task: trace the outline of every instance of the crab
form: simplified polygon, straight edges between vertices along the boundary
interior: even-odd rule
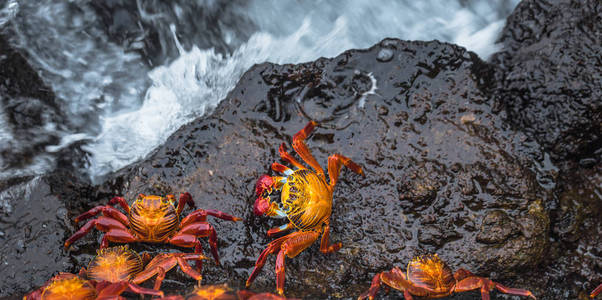
[[[602,284],[598,285],[590,294],[590,298],[592,299],[596,297],[596,296],[602,292]]]
[[[154,290],[159,290],[166,273],[178,264],[181,270],[189,276],[199,282],[201,281],[202,275],[192,268],[187,262],[191,260],[199,261],[207,258],[203,254],[181,253],[161,253],[151,259],[149,254],[145,252],[140,256],[126,245],[97,250],[97,256],[90,262],[87,270],[83,268],[80,272],[80,276],[84,275],[88,278],[98,281],[107,281],[115,283],[122,281],[130,282],[134,284],[141,284],[157,274],[154,286]]]
[[[488,278],[476,276],[470,272],[464,269],[460,269],[453,273],[449,266],[436,255],[428,254],[414,258],[408,265],[407,270],[407,276],[399,267],[394,267],[391,271],[379,273],[374,276],[369,290],[359,296],[357,300],[369,299],[373,299],[382,283],[395,289],[402,291],[405,299],[409,300],[413,299],[412,295],[429,298],[438,298],[448,296],[454,293],[480,289],[482,300],[490,300],[489,292],[495,289],[503,293],[522,296],[526,296],[536,299],[530,291],[521,289],[511,288],[492,281]]]
[[[298,300],[295,298],[287,298],[270,293],[259,293],[257,294],[246,290],[242,290],[237,292],[238,298],[241,300]]]
[[[272,236],[295,228],[297,231],[272,241],[260,255],[251,274],[246,282],[248,288],[262,268],[269,254],[278,253],[276,263],[276,283],[278,295],[283,295],[285,272],[285,256],[292,258],[314,243],[322,233],[320,251],[325,254],[335,252],[341,248],[341,243],[329,244],[329,238],[330,228],[329,224],[332,207],[333,191],[343,164],[357,174],[364,175],[362,168],[351,160],[340,154],[331,155],[328,159],[328,172],[330,180],[327,184],[324,171],[308,149],[304,141],[318,123],[311,121],[300,131],[294,135],[292,144],[293,148],[299,155],[313,170],[307,168],[289,154],[284,143],[278,148],[281,158],[296,167],[294,171],[287,167],[276,162],[272,163],[272,169],[285,175],[285,177],[262,175],[256,183],[256,200],[254,204],[254,213],[259,216],[265,214],[273,217],[288,218],[289,224],[268,230],[267,235]],[[280,203],[271,202],[269,196],[274,189],[282,190]]]
[[[87,280],[77,275],[70,273],[60,273],[48,281],[40,288],[23,297],[24,300],[84,300],[107,299],[126,299],[120,296],[123,292],[128,291],[140,294],[147,294],[157,296],[163,296],[163,292],[155,290],[143,288],[136,285],[131,284],[126,281],[121,281],[117,283],[113,283],[106,281]]]
[[[189,193],[182,193],[179,198],[177,206],[175,206],[176,199],[173,195],[161,196],[139,194],[130,206],[123,197],[114,197],[110,200],[108,205],[95,207],[77,217],[75,223],[91,218],[102,212],[102,216],[96,219],[90,220],[69,238],[65,241],[64,248],[69,248],[71,244],[95,228],[105,233],[102,239],[100,248],[107,248],[109,242],[128,243],[135,242],[166,243],[181,247],[194,248],[194,253],[202,254],[202,248],[198,237],[209,237],[209,242],[213,257],[218,265],[220,264],[217,249],[217,234],[212,225],[207,222],[207,216],[210,215],[227,221],[240,221],[241,219],[216,210],[207,210],[199,209],[192,212],[180,221],[180,216],[186,204],[195,209],[195,205]],[[112,206],[120,204],[127,216]],[[197,268],[200,274],[202,264],[197,260]]]
[[[193,260],[199,261],[207,258],[201,254],[181,253],[161,253],[156,256],[145,266],[144,270],[136,274],[131,280],[134,283],[139,284],[157,275],[155,280],[154,289],[159,290],[167,272],[178,265],[183,272],[200,283],[203,276],[190,266],[186,261]]]
[[[238,291],[235,295],[227,285],[223,284],[221,285],[208,285],[202,286],[200,285],[196,286],[192,293],[186,296],[186,298],[178,295],[168,296],[160,299],[163,300],[203,300],[298,300],[291,298],[286,298],[269,293],[261,293],[257,294],[250,291],[244,290]]]
[[[202,254],[180,253],[161,253],[151,260],[149,253],[144,253],[140,256],[126,245],[106,248],[97,250],[97,254],[90,262],[87,269],[83,267],[77,276],[69,273],[62,273],[66,275],[53,278],[52,282],[63,282],[58,279],[71,279],[67,283],[55,284],[54,288],[49,290],[55,295],[59,286],[62,291],[70,291],[61,294],[61,298],[70,295],[86,294],[87,287],[101,287],[103,292],[97,291],[94,297],[102,298],[110,296],[117,296],[124,291],[128,290],[142,294],[149,294],[157,296],[164,294],[159,290],[166,272],[178,264],[183,272],[200,282],[202,276],[189,265],[186,261],[206,259]],[[158,274],[153,290],[144,288],[137,285],[151,278],[154,274]],[[47,299],[38,297],[33,299]]]

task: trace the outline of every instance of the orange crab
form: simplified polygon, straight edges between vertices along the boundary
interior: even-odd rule
[[[136,274],[131,280],[134,283],[139,284],[157,275],[154,286],[156,290],[160,289],[161,285],[166,273],[177,265],[178,265],[183,272],[192,278],[199,282],[202,280],[202,275],[192,268],[186,261],[193,260],[199,261],[206,258],[202,254],[180,253],[161,253],[153,258],[146,266],[144,270]]]
[[[305,162],[315,170],[307,169],[287,152],[284,143],[278,148],[281,158],[298,168],[294,171],[283,165],[276,162],[272,164],[272,170],[285,174],[285,177],[264,175],[260,177],[256,185],[256,194],[257,198],[254,204],[254,211],[256,215],[265,214],[269,216],[288,218],[288,224],[269,230],[267,234],[271,236],[284,231],[296,228],[298,231],[272,241],[260,255],[252,272],[246,283],[247,288],[255,278],[264,265],[268,255],[278,252],[276,264],[277,290],[279,294],[283,295],[285,268],[285,256],[293,258],[316,241],[322,232],[320,251],[324,253],[330,253],[340,249],[341,243],[329,245],[329,219],[331,214],[333,193],[339,173],[343,165],[347,167],[357,174],[364,175],[362,168],[345,156],[338,154],[331,155],[328,160],[328,173],[331,181],[327,183],[324,171],[308,149],[304,141],[318,123],[311,121],[293,137],[293,148]],[[269,196],[273,189],[282,190],[280,203],[271,202]]]
[[[602,285],[601,283],[598,287],[593,290],[590,294],[590,298],[592,298],[592,299],[596,297],[596,296],[602,292]]]
[[[81,295],[93,295],[91,299],[99,299],[110,296],[117,296],[127,290],[141,294],[162,295],[159,290],[165,273],[177,265],[181,267],[182,271],[199,282],[203,277],[187,263],[188,259],[196,261],[207,258],[201,254],[179,253],[161,253],[151,260],[149,254],[144,252],[141,257],[126,245],[121,246],[99,249],[96,255],[89,264],[87,269],[82,268],[78,276],[68,273],[54,278],[48,283],[52,283],[46,294],[56,294],[61,297],[73,296],[76,300]],[[137,285],[158,274],[153,290],[146,289]],[[45,285],[39,292],[41,296],[46,287]],[[90,289],[99,290],[94,293],[88,293]],[[39,298],[31,297],[31,299],[46,299],[50,296]],[[144,270],[142,266],[149,262]]]
[[[86,275],[87,278],[98,281],[105,281],[116,283],[124,281],[139,284],[149,279],[154,275],[158,275],[155,281],[154,290],[159,290],[166,273],[178,264],[183,272],[192,278],[200,282],[202,278],[201,274],[194,270],[187,262],[191,260],[199,261],[207,258],[203,254],[181,253],[162,253],[151,259],[149,253],[144,253],[140,256],[126,245],[122,246],[112,247],[97,250],[97,255],[89,264],[88,269],[81,269],[80,276]]]
[[[74,274],[68,273],[60,273],[48,281],[45,285],[23,297],[24,300],[84,300],[107,299],[126,299],[120,296],[123,292],[128,291],[140,294],[147,294],[157,296],[163,296],[163,292],[155,290],[143,288],[125,281],[121,281],[117,283],[113,283],[105,281],[86,280]]]
[[[409,300],[413,299],[412,295],[430,298],[439,298],[448,296],[454,293],[481,289],[482,300],[490,300],[489,292],[495,289],[507,294],[526,296],[536,299],[530,291],[526,290],[506,287],[487,278],[476,276],[470,272],[464,269],[459,269],[454,274],[447,264],[439,258],[437,254],[431,255],[430,254],[417,257],[408,264],[407,271],[407,275],[397,267],[393,268],[390,272],[384,272],[376,274],[373,279],[370,289],[359,296],[358,300],[369,299],[373,299],[379,289],[381,282],[395,289],[402,291],[405,299]]]
[[[115,197],[110,200],[108,205],[95,207],[75,218],[75,223],[95,216],[100,213],[104,215],[88,222],[69,238],[65,243],[65,249],[89,232],[94,227],[101,231],[105,232],[101,242],[100,248],[107,248],[109,242],[127,243],[134,242],[167,243],[182,247],[194,248],[196,253],[203,253],[198,237],[209,237],[209,242],[213,257],[218,265],[220,264],[217,249],[217,234],[212,225],[207,222],[207,216],[210,215],[224,220],[237,221],[241,219],[216,210],[207,210],[199,209],[194,211],[180,221],[180,216],[186,204],[195,209],[195,205],[189,193],[181,193],[177,207],[175,205],[176,199],[172,194],[165,197],[140,194],[129,207],[124,198],[120,197]],[[127,214],[127,216],[112,206],[118,203]],[[200,262],[197,262],[197,267],[200,272]]]
[[[269,293],[261,293],[257,294],[249,291],[244,290],[238,291],[235,295],[227,285],[223,284],[224,285],[214,285],[196,286],[193,292],[185,297],[177,295],[167,296],[160,299],[163,300],[298,300],[291,298],[286,298]]]
[[[259,293],[257,294],[246,290],[242,290],[237,292],[238,298],[241,300],[298,300],[295,298],[287,298],[270,293]]]

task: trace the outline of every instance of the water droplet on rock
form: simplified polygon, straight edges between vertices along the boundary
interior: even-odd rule
[[[16,242],[15,247],[18,253],[22,253],[24,250],[24,241],[20,239]]]
[[[393,50],[385,48],[383,48],[378,52],[377,57],[376,59],[381,62],[386,62],[390,61],[393,57]]]

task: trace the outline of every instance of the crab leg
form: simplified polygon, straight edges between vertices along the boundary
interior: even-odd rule
[[[254,269],[249,277],[246,282],[246,287],[249,287],[263,267],[268,255],[274,253],[279,250],[283,242],[289,238],[288,235],[279,238],[269,243],[267,247],[261,253],[256,262]]]
[[[495,288],[503,293],[521,296],[527,296],[536,299],[534,295],[530,291],[521,289],[511,288],[506,287],[498,283],[493,282],[487,278],[475,276],[470,276],[456,283],[454,291],[457,292],[461,292],[473,290],[480,288],[482,297],[483,300],[490,300],[489,292]]]
[[[363,300],[367,298],[370,300],[374,299],[375,296],[378,292],[380,288],[381,282],[380,277],[382,273],[378,273],[373,277],[370,288],[365,292],[361,294],[358,298],[358,300]]]
[[[354,172],[363,176],[365,175],[361,167],[355,163],[350,159],[340,154],[333,154],[328,159],[328,171],[330,179],[330,188],[333,189],[337,182],[338,177],[341,169],[343,165],[344,165],[350,169]]]
[[[198,272],[193,269],[187,262],[185,258],[181,257],[177,257],[176,259],[178,264],[183,272],[200,283],[202,279],[202,275]],[[203,255],[201,259],[205,258]]]
[[[310,121],[305,127],[293,136],[293,141],[292,145],[294,150],[298,153],[301,158],[314,169],[315,169],[317,174],[324,179],[324,172],[321,166],[320,166],[307,147],[304,141],[307,137],[313,130],[317,123],[314,121]]]
[[[242,220],[242,219],[225,213],[217,210],[207,210],[199,209],[192,212],[183,219],[180,224],[180,227],[183,227],[189,224],[199,222],[204,222],[207,220],[207,216],[210,215],[217,218],[229,221],[238,221]]]
[[[306,169],[306,168],[288,153],[286,148],[285,143],[282,143],[279,148],[279,153],[282,159],[288,162],[294,166],[299,169]]]
[[[327,223],[324,227],[323,234],[321,240],[320,247],[320,251],[325,254],[330,253],[337,251],[341,248],[342,244],[340,243],[339,243],[328,245],[329,239],[330,228],[328,224]]]
[[[293,170],[279,163],[275,162],[271,164],[271,166],[274,171],[285,174],[286,176],[290,176],[293,172]],[[274,181],[274,182],[278,182],[280,180],[275,180],[273,177]]]
[[[106,286],[100,290],[97,296],[97,299],[112,299],[118,296],[127,290],[136,293],[141,294],[145,294],[163,297],[164,293],[161,291],[141,287],[135,284],[130,283],[126,281],[121,282],[113,283]]]
[[[602,292],[602,284],[601,284],[593,290],[590,295],[590,299],[591,297],[592,299]]]
[[[179,216],[184,209],[186,204],[188,204],[192,209],[196,208],[196,206],[191,196],[188,192],[184,192],[186,193],[181,193],[179,199],[177,208],[176,209]],[[173,195],[169,195],[172,197],[173,197]]]
[[[109,205],[103,206],[97,206],[82,214],[75,218],[74,222],[77,224],[81,221],[88,219],[97,215],[102,212],[103,215],[106,216],[111,217],[119,221],[125,225],[125,226],[129,226],[129,222],[127,217],[122,213],[113,207]]]
[[[109,202],[109,205],[113,205],[118,204],[123,208],[125,212],[129,214],[130,210],[130,209],[126,201],[123,197],[121,197],[115,196],[117,197],[113,197]]]
[[[181,229],[176,236],[179,234],[191,234],[197,237],[209,237],[209,242],[212,254],[217,264],[220,265],[219,257],[217,249],[217,234],[214,228],[211,224],[207,223],[194,223],[186,226]]]
[[[118,229],[111,229],[102,237],[100,248],[107,248],[108,246],[108,242],[110,241],[120,243],[128,243],[137,241],[138,239],[134,236],[126,229],[116,228]]]
[[[108,217],[102,216],[98,218],[88,222],[69,238],[65,241],[64,247],[67,248],[74,242],[90,232],[91,229],[95,227],[99,230],[104,232],[108,232],[112,229],[116,229],[127,230],[124,224],[115,219]]]
[[[307,231],[305,232],[295,232],[287,236],[288,238],[282,243],[280,252],[278,254],[275,267],[276,275],[276,285],[278,294],[282,296],[283,294],[285,274],[285,255],[290,258],[294,257],[314,243],[319,236],[319,232],[311,231]]]
[[[166,275],[166,271],[162,267],[158,267],[157,274],[153,288],[159,290]]]
[[[195,235],[189,234],[184,234],[178,233],[168,240],[168,243],[181,247],[190,248],[194,247],[195,248],[195,252],[200,249],[202,249],[200,243],[200,242]]]
[[[411,295],[422,296],[427,296],[430,291],[426,289],[414,286],[411,282],[407,280],[405,275],[403,271],[396,267],[389,272],[383,272],[380,277],[381,281],[387,285],[393,288],[404,292],[404,297],[407,299],[412,299]]]
[[[268,229],[267,236],[269,237],[273,236],[277,234],[291,229],[295,227],[294,226],[292,223],[290,223],[277,227],[273,228],[269,230]]]

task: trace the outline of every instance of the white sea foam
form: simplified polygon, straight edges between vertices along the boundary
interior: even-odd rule
[[[97,114],[100,121],[92,128],[83,126],[84,132],[65,133],[65,139],[58,147],[66,145],[75,137],[93,140],[85,148],[91,153],[89,173],[94,177],[120,168],[146,155],[183,124],[205,114],[217,105],[235,85],[245,70],[254,64],[266,61],[277,63],[295,63],[311,61],[321,57],[333,57],[348,49],[369,47],[386,37],[391,37],[409,40],[439,40],[460,44],[485,58],[496,50],[494,43],[508,13],[519,0],[495,1],[470,1],[464,6],[457,1],[368,1],[354,0],[341,2],[287,1],[251,1],[239,9],[257,26],[257,31],[244,43],[227,55],[217,53],[213,49],[185,48],[179,46],[180,56],[167,65],[147,70],[136,54],[127,53],[94,31],[95,39],[87,39],[80,30],[92,16],[86,11],[75,17],[61,19],[65,5],[63,1],[44,0],[41,5],[30,5],[26,8],[36,18],[47,21],[41,30],[42,40],[23,25],[17,27],[20,38],[35,63],[42,71],[42,75],[62,101],[67,113],[76,118],[80,115]],[[224,40],[233,33],[224,29]],[[172,26],[172,31],[177,32],[178,28]],[[43,52],[45,44],[50,48]]]
[[[17,13],[19,9],[19,5],[17,1],[15,0],[8,0],[2,9],[0,9],[0,28],[1,28],[13,18]]]

